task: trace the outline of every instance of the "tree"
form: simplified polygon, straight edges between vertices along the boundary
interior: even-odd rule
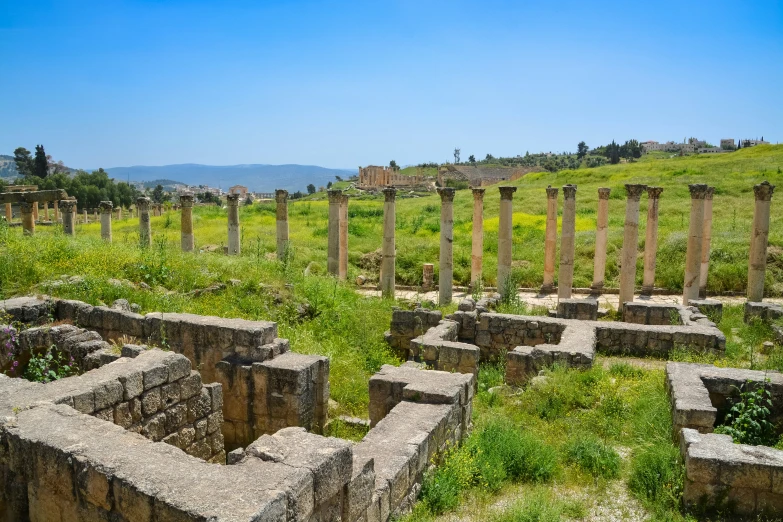
[[[468,161],[471,163],[475,164],[476,162],[475,157],[474,155],[470,155]]]
[[[453,163],[458,164],[460,161],[460,152],[461,152],[459,148],[455,148],[453,153],[455,162]]]
[[[633,139],[625,142],[625,143],[621,148],[621,155],[629,161],[640,158],[642,153],[641,147],[638,140]]]
[[[308,194],[313,194],[316,192],[316,188],[314,184],[311,183],[306,186]]]
[[[329,181],[326,186],[327,189],[331,189],[332,185],[332,183],[333,182]]]
[[[488,162],[491,161],[495,159],[492,155],[488,153],[486,156],[484,161]]]
[[[395,170],[396,170],[399,168],[395,160],[391,160],[389,164],[389,167]]]
[[[14,160],[18,174],[22,177],[33,175],[33,160],[30,151],[23,147],[19,147],[14,150]]]
[[[48,162],[46,154],[43,145],[36,145],[35,150],[35,156],[33,162],[33,175],[34,175],[42,179],[47,177],[48,173]]]
[[[245,200],[245,205],[252,205],[253,203],[252,195],[248,194]]]
[[[577,158],[581,160],[583,158],[587,155],[588,151],[588,147],[584,141],[580,141],[578,144],[577,154]]]
[[[605,151],[605,155],[609,160],[610,164],[615,164],[619,163],[620,159],[620,146],[613,140],[610,144],[606,146]]]
[[[151,197],[154,202],[159,204],[164,202],[164,190],[162,184],[157,184],[152,193]]]
[[[335,175],[335,177],[336,181],[340,182],[344,180],[339,175]]]

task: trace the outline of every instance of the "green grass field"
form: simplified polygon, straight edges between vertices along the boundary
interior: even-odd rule
[[[351,201],[349,208],[349,282],[344,285],[323,274],[326,264],[327,202],[309,199],[290,203],[292,258],[286,264],[275,261],[275,212],[272,203],[241,207],[242,255],[230,257],[221,253],[227,238],[226,210],[214,206],[193,209],[197,247],[205,252],[182,253],[179,248],[179,214],[173,211],[152,219],[154,246],[139,249],[136,218],[114,222],[114,244],[101,241],[98,224],[78,225],[75,238],[64,236],[58,227],[39,227],[34,237],[23,236],[21,229],[0,225],[0,298],[41,292],[100,305],[123,297],[146,311],[172,311],[278,321],[280,337],[289,338],[294,351],[330,356],[331,417],[342,413],[367,417],[368,379],[383,363],[398,363],[382,339],[396,302],[358,296],[350,282],[359,272],[377,277],[377,273],[361,267],[363,255],[374,251],[381,245],[382,199]],[[637,504],[635,509],[655,520],[683,520],[677,506],[682,478],[676,448],[669,438],[670,420],[661,369],[640,369],[612,361],[585,372],[554,368],[543,385],[509,397],[488,392],[502,382],[503,367],[483,367],[474,412],[475,431],[464,447],[450,455],[444,468],[459,481],[432,475],[410,520],[464,519],[500,521],[582,519],[595,501],[611,499],[619,487]],[[701,182],[716,185],[710,291],[744,290],[754,184],[766,179],[779,186],[782,181],[783,146],[765,146],[726,155],[644,160],[637,163],[557,173],[533,173],[514,183],[519,188],[514,201],[514,270],[523,286],[541,285],[546,185],[578,184],[576,286],[588,286],[592,275],[592,249],[598,186],[611,186],[608,282],[616,285],[624,215],[624,182],[663,185],[657,285],[678,290],[682,284],[689,206],[688,183]],[[435,195],[397,199],[398,283],[419,283],[422,262],[437,262],[440,202]],[[730,307],[719,325],[727,336],[727,351],[721,359],[675,354],[674,358],[728,366],[783,369],[781,349],[760,355],[760,344],[771,337],[768,327],[743,324],[741,307]],[[458,283],[466,283],[469,277],[472,201],[471,191],[459,191],[455,200],[455,272]],[[767,291],[775,295],[783,295],[783,215],[775,196],[773,204]],[[495,282],[499,193],[488,187],[485,203],[485,283]],[[335,422],[332,434],[356,438],[362,435]],[[62,284],[46,284],[63,276],[82,276]],[[217,283],[226,285],[209,292],[191,293]],[[507,464],[521,459],[530,463],[523,469]],[[647,204],[643,197],[641,227]]]

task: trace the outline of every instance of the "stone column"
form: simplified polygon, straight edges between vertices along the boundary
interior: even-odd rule
[[[498,234],[497,283],[497,290],[504,299],[507,293],[511,291],[516,292],[516,288],[511,288],[511,282],[509,279],[511,275],[512,254],[513,212],[513,195],[517,188],[512,186],[499,186],[500,196],[499,223]]]
[[[634,298],[634,294],[636,270],[636,262],[638,247],[638,228],[640,199],[642,192],[646,189],[646,185],[638,184],[626,184],[625,187],[627,196],[623,243],[621,256],[619,302],[618,310],[622,312],[625,302],[631,302]]]
[[[598,193],[597,224],[595,240],[594,267],[594,274],[591,289],[596,292],[600,292],[604,286],[605,272],[606,264],[608,232],[608,202],[611,188],[599,188]]]
[[[289,242],[288,209],[287,205],[288,199],[288,191],[279,189],[275,191],[276,209],[276,227],[277,249],[277,260],[283,260],[287,254]]]
[[[62,213],[63,233],[66,235],[75,236],[75,216],[76,200],[63,200],[58,203],[62,208]]]
[[[691,209],[685,267],[685,272],[683,292],[683,305],[687,306],[690,299],[698,299],[700,271],[701,267],[701,255],[704,213],[704,204],[707,191],[707,184],[691,184],[689,187],[691,198]]]
[[[429,290],[433,288],[434,282],[434,265],[431,263],[424,263],[422,269],[422,290]]]
[[[35,222],[39,221],[39,206],[37,201],[34,201],[32,205],[33,218]]]
[[[192,209],[194,201],[194,196],[191,194],[180,194],[181,214],[181,250],[187,252],[192,252],[194,249],[194,237],[193,230]]]
[[[101,235],[102,239],[110,243],[112,242],[112,221],[113,203],[110,201],[101,201],[99,204],[101,215],[100,219],[101,221]]]
[[[49,221],[49,212],[48,201],[44,201],[46,202],[43,202],[43,209],[44,221]]]
[[[761,302],[763,298],[769,229],[771,199],[775,186],[766,181],[754,186],[755,203],[750,250],[748,280],[748,294],[747,301],[752,302]]]
[[[481,287],[483,266],[483,198],[486,190],[482,188],[473,188],[472,190],[474,203],[473,208],[472,237],[471,276],[471,283],[474,290]]]
[[[139,218],[139,231],[140,243],[142,247],[149,246],[152,244],[151,224],[149,212],[150,208],[150,198],[144,197],[139,197],[136,202],[136,206]]]
[[[6,222],[11,223],[13,217],[12,208],[12,204],[10,203],[6,203],[5,206],[5,212]]]
[[[329,206],[328,207],[328,232],[327,255],[327,272],[335,276],[338,274],[339,256],[339,221],[340,209],[339,207],[342,191],[338,190],[327,190]]]
[[[94,222],[98,220],[98,210],[96,209],[94,209],[93,216],[94,220],[92,221]]]
[[[54,216],[54,220],[55,222],[59,222],[60,218],[59,211],[59,205],[58,201],[54,201],[53,204]]]
[[[554,289],[554,273],[556,249],[557,231],[557,204],[558,188],[554,188],[550,186],[546,188],[547,198],[547,213],[545,235],[545,250],[544,269],[543,284],[541,290],[542,293],[551,293]]]
[[[455,188],[438,188],[437,191],[441,198],[440,239],[439,291],[439,304],[442,306],[450,304],[452,300],[453,274],[453,201],[455,194]]]
[[[123,216],[123,212],[122,207],[123,206],[118,207],[117,212],[118,216],[117,217],[118,220],[122,220]]]
[[[708,187],[705,197],[704,208],[703,227],[702,242],[699,287],[699,296],[706,299],[707,289],[707,283],[709,268],[709,263],[711,244],[712,212],[712,206],[715,187]]]
[[[228,223],[228,255],[240,255],[240,242],[239,203],[239,194],[228,194],[227,197]]]
[[[384,206],[384,231],[382,249],[381,282],[381,291],[383,297],[389,297],[393,298],[395,295],[395,264],[396,260],[395,239],[395,228],[396,216],[395,207],[396,189],[392,187],[388,187],[383,189],[385,199]]]
[[[20,207],[21,221],[24,235],[34,235],[35,231],[34,206],[33,202],[20,201],[19,205]]]
[[[558,299],[569,299],[572,294],[575,248],[575,200],[577,185],[568,184],[563,186],[564,200],[561,234],[561,241],[558,286]]]
[[[663,189],[662,187],[647,187],[648,201],[648,209],[646,227],[644,258],[644,262],[643,283],[641,291],[641,295],[652,295],[654,287],[657,249],[659,206],[659,199]]]
[[[83,211],[83,223],[86,224],[88,223],[88,212],[86,208],[84,208]]]
[[[343,281],[347,279],[348,261],[348,194],[342,194],[339,207],[339,247],[338,270],[338,279]]]

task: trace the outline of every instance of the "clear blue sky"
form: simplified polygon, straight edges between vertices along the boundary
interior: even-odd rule
[[[783,1],[633,2],[374,1],[94,1],[51,2],[0,0],[0,154],[42,143],[50,154],[71,166],[84,168],[181,163],[296,163],[352,168],[358,165],[450,160],[453,147],[460,146],[463,157],[571,150],[583,139],[591,146],[630,138],[663,141],[695,136],[716,143],[721,137],[783,139]]]

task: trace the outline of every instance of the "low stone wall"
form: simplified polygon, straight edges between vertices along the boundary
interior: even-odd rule
[[[768,323],[783,317],[783,306],[774,303],[760,302],[746,302],[744,309],[744,322],[749,323],[754,317]]]
[[[248,444],[260,436],[288,426],[299,426],[318,432],[326,425],[329,393],[329,360],[324,357],[290,353],[287,340],[277,338],[277,325],[272,322],[202,316],[190,314],[154,313],[143,315],[117,308],[90,305],[79,301],[45,298],[17,298],[0,302],[0,306],[13,318],[23,318],[24,322],[32,324],[47,320],[65,321],[98,333],[104,340],[133,339],[168,349],[186,356],[200,372],[204,382],[222,384],[225,398],[223,431],[226,447],[231,449]],[[96,347],[103,355],[107,351]]]
[[[680,317],[680,311],[682,307],[680,305],[649,302],[643,301],[624,302],[622,321],[628,323],[647,325],[678,325],[682,324]]]
[[[783,452],[769,447],[734,444],[730,435],[704,434],[693,429],[685,428],[680,432],[680,451],[685,463],[685,478],[683,494],[684,507],[721,511],[724,516],[729,512],[748,517],[758,515],[779,515],[783,509],[783,485],[779,479],[783,474]]]
[[[559,299],[557,306],[557,317],[566,319],[589,320],[596,321],[598,314],[598,304],[597,299]]]
[[[423,335],[416,338],[411,341],[410,357],[415,361],[422,361],[430,368],[441,371],[478,374],[479,350],[477,346],[471,344],[456,342],[460,325],[456,321],[444,320],[436,327],[430,329]]]
[[[405,310],[397,308],[393,309],[390,330],[384,334],[387,342],[398,357],[404,360],[408,360],[411,340],[422,335],[432,327],[436,327],[442,318],[442,313],[437,310],[431,310],[419,307],[414,310]]]

